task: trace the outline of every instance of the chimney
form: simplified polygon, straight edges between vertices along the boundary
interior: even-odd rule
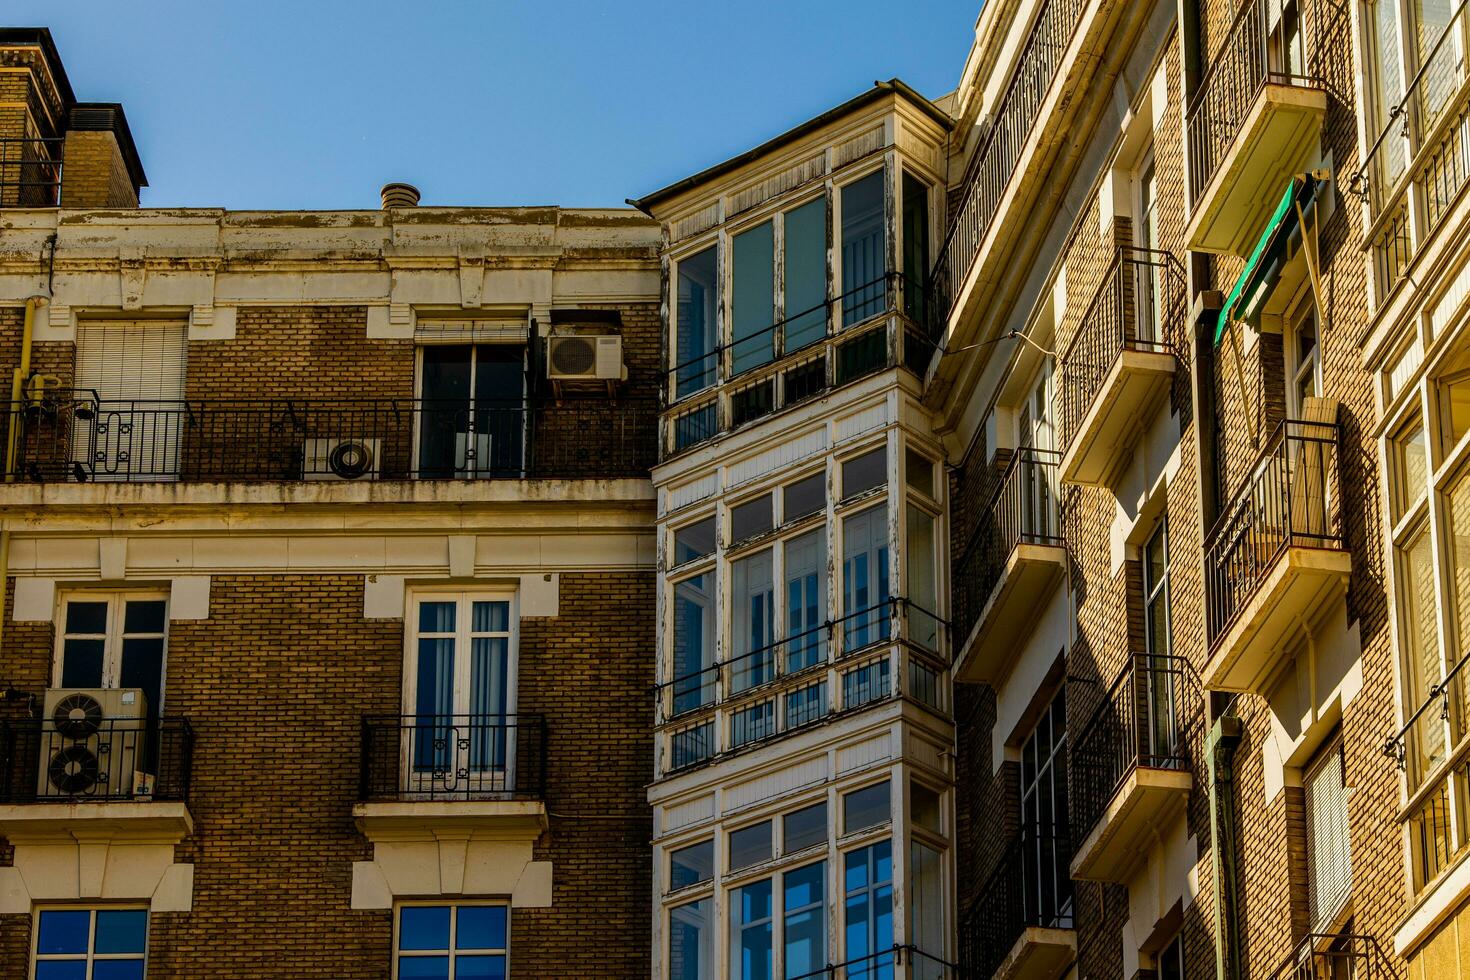
[[[398,182],[384,184],[381,190],[381,205],[382,209],[416,207],[420,199],[420,193],[417,188],[410,184]]]
[[[0,139],[7,151],[0,156],[0,207],[53,207],[57,204],[65,124],[75,98],[49,31],[44,28],[0,28]]]
[[[95,209],[114,208],[138,208],[139,190],[147,181],[121,105],[116,103],[77,103],[72,108],[68,120],[61,178],[60,205],[65,208]]]

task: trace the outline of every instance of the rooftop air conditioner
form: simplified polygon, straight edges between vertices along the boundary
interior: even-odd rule
[[[129,798],[146,778],[137,772],[138,765],[146,758],[145,749],[147,705],[144,691],[134,688],[93,689],[55,688],[46,690],[40,733],[37,797],[45,798]]]
[[[618,381],[626,378],[622,355],[622,336],[614,335],[578,335],[552,336],[548,338],[547,377],[555,381],[584,380]]]
[[[304,480],[340,480],[377,479],[380,471],[381,438],[307,438],[303,447],[302,474]]]

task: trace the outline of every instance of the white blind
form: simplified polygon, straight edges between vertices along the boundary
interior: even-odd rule
[[[1305,790],[1307,807],[1310,867],[1309,912],[1313,930],[1318,931],[1330,927],[1332,918],[1343,908],[1351,889],[1351,855],[1348,819],[1347,791],[1345,787],[1342,746],[1340,740],[1331,746],[1322,760],[1307,775]]]
[[[187,325],[183,322],[153,321],[100,321],[78,325],[74,387],[95,390],[100,400],[181,401],[185,396],[185,371],[187,351]]]
[[[529,334],[527,319],[470,319],[420,320],[415,325],[415,340],[422,342],[525,342]]]

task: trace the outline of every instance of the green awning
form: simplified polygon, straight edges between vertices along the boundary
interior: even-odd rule
[[[1300,204],[1303,212],[1311,205],[1318,183],[1313,177],[1293,177],[1219,313],[1215,342],[1218,346],[1237,310],[1253,308],[1261,297],[1262,289],[1274,283],[1281,270],[1281,264],[1292,236],[1297,230],[1299,222],[1296,204]]]

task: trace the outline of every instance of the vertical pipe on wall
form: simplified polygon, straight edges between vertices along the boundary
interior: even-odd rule
[[[1212,874],[1214,893],[1214,937],[1217,979],[1222,980],[1238,980],[1242,979],[1239,932],[1233,792],[1233,754],[1241,739],[1240,719],[1232,713],[1218,718],[1212,726],[1206,741],[1205,752],[1209,778],[1211,840],[1213,845]]]

